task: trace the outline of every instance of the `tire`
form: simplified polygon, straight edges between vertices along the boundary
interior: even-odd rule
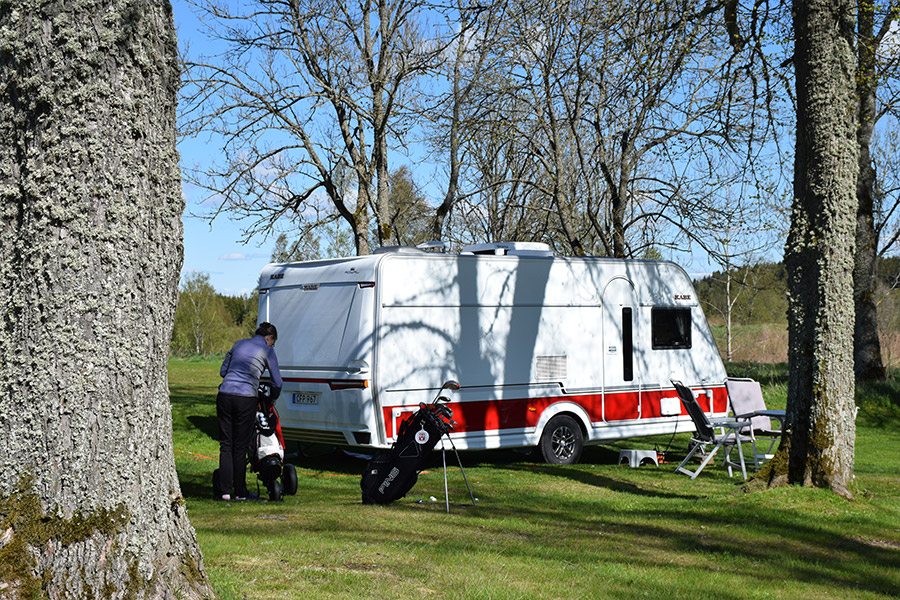
[[[546,463],[553,464],[574,464],[578,462],[582,453],[584,440],[582,431],[577,421],[569,415],[557,415],[550,420],[542,434],[539,447]]]
[[[286,495],[295,495],[298,490],[298,483],[296,470],[294,465],[286,462],[283,467],[282,482],[283,493]]]
[[[267,486],[269,494],[269,500],[274,502],[282,500],[282,487],[279,481],[277,479],[271,481]]]

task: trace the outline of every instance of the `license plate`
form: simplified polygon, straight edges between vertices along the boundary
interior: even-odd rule
[[[320,393],[316,392],[296,392],[292,394],[292,404],[297,405],[317,405],[319,399]]]

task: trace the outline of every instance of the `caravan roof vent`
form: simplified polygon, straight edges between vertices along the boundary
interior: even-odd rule
[[[417,245],[416,248],[426,251],[445,253],[448,251],[448,246],[445,242],[441,241],[428,241]]]
[[[383,246],[385,247],[380,247],[372,251],[372,254],[401,253],[422,253],[425,251],[418,248],[409,246]]]
[[[531,256],[548,257],[553,256],[551,249],[547,244],[536,242],[494,242],[467,246],[462,249],[462,253],[468,253],[480,255],[492,255]]]

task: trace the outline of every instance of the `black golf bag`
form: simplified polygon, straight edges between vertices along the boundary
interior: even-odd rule
[[[421,403],[418,410],[401,423],[396,441],[389,450],[378,452],[367,465],[361,479],[362,499],[363,504],[387,504],[406,495],[416,482],[420,471],[424,468],[435,446],[443,435],[447,434],[455,424],[452,420],[452,412],[447,406],[438,404],[437,399],[430,405]]]

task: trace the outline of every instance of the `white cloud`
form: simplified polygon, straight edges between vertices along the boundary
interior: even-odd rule
[[[219,257],[220,260],[233,261],[239,261],[248,260],[248,256],[242,253],[229,253]]]

